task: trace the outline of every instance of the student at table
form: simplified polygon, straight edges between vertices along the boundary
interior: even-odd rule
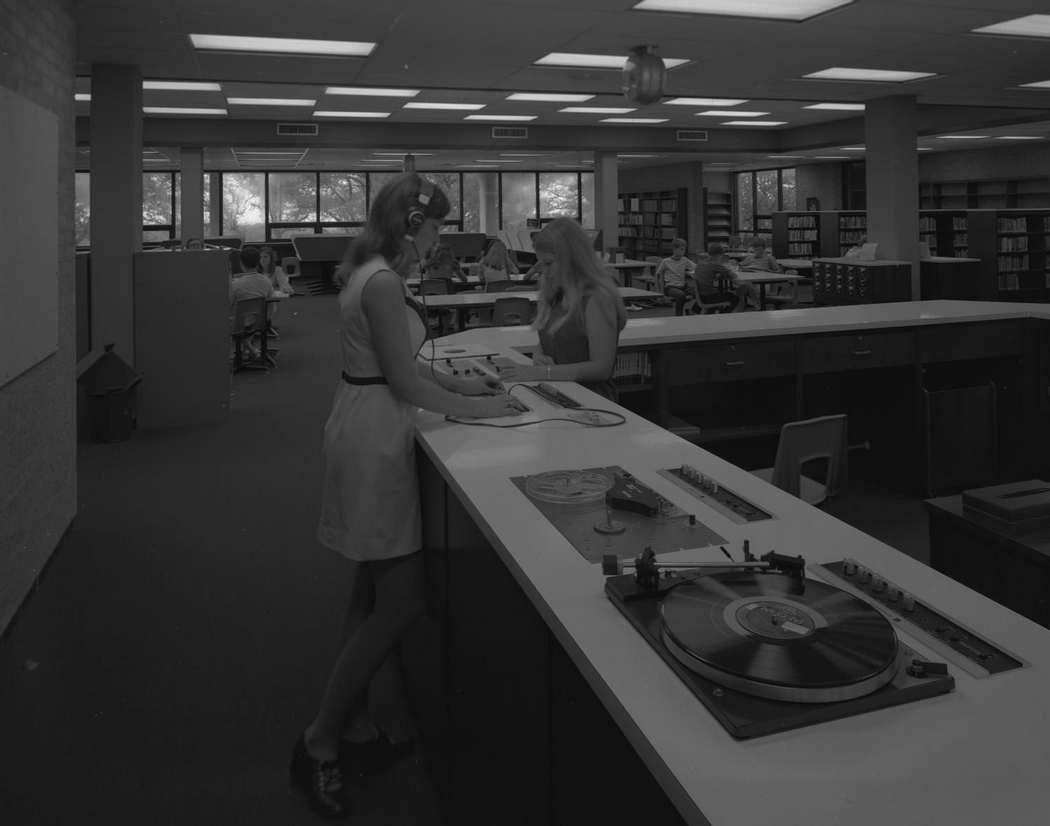
[[[502,241],[495,239],[491,243],[480,261],[480,273],[484,283],[503,281],[509,280],[510,276],[519,274],[519,268]]]
[[[687,244],[683,238],[675,238],[672,242],[672,256],[663,259],[657,267],[655,274],[656,282],[659,288],[661,284],[664,295],[673,299],[675,304],[675,316],[681,316],[684,312],[684,306],[692,291],[691,286],[691,279],[695,270],[695,264],[685,256]]]
[[[616,400],[616,390],[612,380],[619,334],[626,324],[626,310],[615,283],[604,270],[594,254],[592,243],[577,221],[567,217],[554,219],[533,237],[533,245],[542,273],[537,298],[537,315],[533,327],[539,334],[539,349],[533,353],[533,365],[504,368],[503,379],[510,381],[575,381],[611,399]]]
[[[397,650],[402,637],[424,609],[421,519],[414,441],[416,408],[463,417],[516,416],[521,406],[497,384],[481,377],[439,379],[415,361],[426,336],[426,323],[401,274],[435,244],[450,204],[444,191],[413,172],[392,179],[376,194],[365,225],[338,271],[342,375],[324,431],[322,504],[317,536],[322,545],[344,556],[349,579],[347,611],[341,646],[315,717],[295,743],[290,768],[291,782],[316,812],[328,817],[345,817],[351,805],[339,760],[363,771],[412,754],[414,735],[398,670]]]
[[[295,291],[291,285],[288,276],[278,262],[276,251],[271,246],[263,246],[260,251],[260,257],[259,270],[270,278],[274,289],[288,295],[294,295]]]
[[[465,283],[467,279],[464,275],[460,264],[454,255],[450,246],[440,242],[434,248],[427,259],[421,277],[449,281],[456,280]]]
[[[767,250],[765,242],[760,239],[756,239],[752,246],[751,253],[740,261],[740,268],[744,270],[777,272],[781,272],[782,269],[772,254]]]
[[[712,303],[729,302],[731,311],[742,311],[746,309],[746,299],[750,292],[749,285],[739,282],[736,270],[731,267],[722,244],[715,242],[708,245],[708,254],[697,263],[693,277],[694,285],[697,295],[703,303]],[[725,289],[722,285],[729,285],[730,289]]]
[[[268,276],[260,272],[259,267],[261,257],[260,251],[257,247],[249,245],[242,248],[239,252],[239,257],[242,271],[233,277],[231,284],[231,300],[235,302],[243,299],[260,297],[269,298],[274,293],[273,284]]]

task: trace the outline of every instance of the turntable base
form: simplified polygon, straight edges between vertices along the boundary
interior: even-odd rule
[[[690,594],[695,585],[687,578],[663,580],[657,594],[640,592],[632,574],[607,578],[605,589],[610,599],[732,736],[739,739],[755,738],[950,692],[955,684],[950,674],[913,677],[904,666],[920,656],[897,638],[892,628],[881,629],[879,612],[859,599],[819,581],[805,580],[808,600],[786,593],[789,587],[778,574],[733,574],[704,576],[706,593]],[[768,629],[773,624],[757,618],[753,628],[733,629],[733,619],[719,619],[719,614],[730,616],[756,611],[771,616],[797,615],[798,619],[788,621],[799,628],[826,632],[814,635],[812,645],[789,641],[786,648],[775,639],[783,632]],[[689,622],[674,613],[691,600],[703,606]],[[683,587],[682,595],[668,601],[676,586]],[[869,625],[877,629],[874,633],[860,630]],[[788,636],[805,634],[788,629]],[[814,629],[823,621],[831,627]],[[838,612],[826,607],[838,603]]]

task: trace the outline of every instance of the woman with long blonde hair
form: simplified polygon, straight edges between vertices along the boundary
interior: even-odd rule
[[[507,380],[576,381],[615,401],[616,391],[611,380],[620,332],[626,324],[626,311],[616,283],[597,259],[591,241],[576,220],[563,217],[551,222],[532,238],[540,273],[536,318],[533,327],[538,333],[540,348],[534,353],[532,366],[505,368],[501,377]]]

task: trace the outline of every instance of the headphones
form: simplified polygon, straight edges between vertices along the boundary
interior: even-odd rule
[[[434,185],[420,176],[419,181],[419,188],[413,203],[409,206],[406,218],[407,225],[411,233],[422,225],[426,219],[425,209],[429,204],[434,192]]]

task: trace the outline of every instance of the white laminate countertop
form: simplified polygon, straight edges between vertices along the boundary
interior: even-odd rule
[[[418,440],[688,822],[718,826],[752,826],[775,823],[791,826],[883,826],[888,823],[942,826],[1045,826],[1050,812],[1050,632],[945,576],[622,408],[628,422],[619,428],[587,429],[573,423],[551,422],[505,430],[452,424],[433,414],[420,414]],[[1029,663],[1027,668],[980,680],[953,666],[956,689],[947,695],[750,740],[735,741],[604,595],[600,566],[588,563],[528,502],[509,479],[523,473],[618,464],[727,538],[729,550],[740,560],[745,537],[756,555],[771,550],[804,556],[812,572],[816,563],[852,557]],[[926,301],[915,304],[659,319],[663,323],[730,319],[744,325],[796,313],[814,314],[827,325],[864,325],[858,314],[874,314],[873,324],[901,325],[1033,315],[1033,306]],[[738,527],[656,473],[687,462],[778,517],[770,522]],[[519,328],[488,328],[447,338],[459,342],[486,343],[519,359],[507,339],[528,345]],[[609,407],[611,403],[573,383],[561,383],[563,390],[591,407]],[[901,628],[901,637],[921,654],[944,660]],[[662,560],[723,557],[703,551],[660,556]],[[534,419],[550,410],[539,397],[527,392]],[[811,332],[799,319],[774,329]],[[664,329],[653,340],[667,340],[673,333]]]
[[[618,340],[621,348],[681,344],[700,341],[814,333],[855,332],[862,333],[888,328],[1029,318],[1050,319],[1050,305],[1019,303],[946,300],[933,300],[862,305],[788,309],[769,311],[629,319]],[[446,337],[443,341],[461,343],[484,342],[496,348],[521,350],[536,346],[538,339],[537,333],[527,326],[472,329]]]

